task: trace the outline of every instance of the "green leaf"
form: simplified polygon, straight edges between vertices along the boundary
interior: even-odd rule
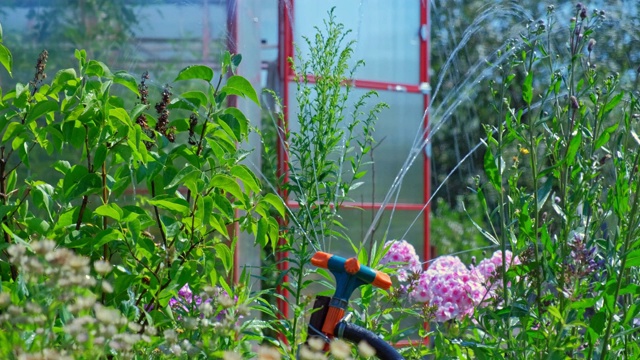
[[[2,138],[2,142],[4,143],[8,141],[10,139],[19,134],[25,130],[25,126],[18,122],[11,122],[7,127],[7,128]]]
[[[617,105],[622,99],[624,95],[623,91],[613,98],[604,106],[602,114],[604,115],[614,109]]]
[[[4,41],[3,40],[3,32],[1,22],[0,24],[0,42]]]
[[[269,241],[267,233],[268,233],[269,225],[268,220],[263,217],[259,219],[257,229],[255,240],[262,248],[266,248],[267,244],[269,244]]]
[[[101,143],[102,144],[99,144],[95,152],[94,159],[94,167],[96,168],[100,168],[105,161],[106,160],[107,152],[107,147],[105,144]]]
[[[590,329],[594,331],[597,335],[601,334],[603,329],[604,329],[606,319],[606,315],[604,311],[599,311],[598,313],[594,314],[594,315],[591,319],[589,326]]]
[[[598,138],[595,143],[595,149],[598,149],[604,145],[609,141],[611,134],[613,134],[619,125],[619,123],[614,123],[614,124],[608,127]]]
[[[68,84],[72,81],[77,82],[77,75],[74,68],[70,68],[68,69],[64,69],[57,72],[52,83],[51,89],[56,89],[59,87],[63,87]]]
[[[128,113],[127,113],[125,109],[118,107],[117,108],[113,108],[109,109],[109,118],[117,119],[121,122],[126,125],[130,125],[131,124],[131,120]]]
[[[236,136],[241,139],[245,137],[248,133],[248,129],[249,121],[241,110],[231,107],[225,110],[224,113],[226,115],[231,115],[236,121],[239,127],[237,133],[236,131]],[[226,123],[230,126],[233,125],[228,122]]]
[[[637,249],[632,251],[627,255],[627,259],[625,263],[625,268],[640,266],[640,249]]]
[[[240,64],[242,60],[242,55],[240,54],[235,54],[231,56],[231,63],[234,67],[238,67]]]
[[[234,176],[241,180],[244,186],[257,193],[261,192],[261,188],[258,180],[252,172],[244,165],[236,165],[231,169],[230,173]]]
[[[114,78],[113,81],[124,86],[133,92],[138,96],[140,96],[136,80],[133,76],[125,71],[119,71],[114,74]]]
[[[121,221],[123,215],[123,211],[117,204],[113,203],[107,203],[109,204],[104,204],[95,209],[94,212],[96,215],[108,217],[113,219],[116,221]]]
[[[107,76],[111,76],[111,74],[109,68],[102,62],[95,60],[90,60],[87,65],[86,70],[86,75],[89,76],[95,76],[100,77]]]
[[[108,243],[117,240],[125,238],[120,231],[114,228],[109,228],[102,231],[95,236],[93,246],[95,248],[100,247]]]
[[[527,74],[527,75],[524,80],[522,87],[522,93],[523,99],[527,105],[530,105],[533,97],[533,89],[532,85],[533,79],[533,73],[532,71]]]
[[[223,190],[231,194],[236,198],[240,200],[244,199],[244,195],[238,183],[232,178],[226,175],[222,174],[217,174],[211,179],[210,186],[218,188]]]
[[[566,161],[568,166],[572,166],[575,162],[576,156],[582,142],[582,134],[579,130],[571,140],[567,151]]]
[[[224,269],[228,272],[230,271],[233,264],[233,254],[227,245],[222,243],[218,243],[213,246],[214,251],[216,255],[222,262]]]
[[[257,94],[255,90],[249,81],[241,76],[235,75],[230,77],[226,84],[221,91],[231,95],[237,95],[245,97],[251,100],[259,106],[260,106],[259,100]]]
[[[497,245],[499,245],[500,244],[498,240],[492,235],[487,231],[480,226],[471,216],[467,211],[464,205],[462,202],[463,210],[467,215],[469,219],[477,230],[486,238],[493,243]]]
[[[2,64],[8,72],[11,77],[12,75],[12,70],[13,60],[11,52],[4,45],[0,44],[0,64]]]
[[[46,101],[41,101],[31,108],[26,119],[27,124],[50,112],[58,111],[59,107],[58,102],[53,100],[44,100]]]
[[[51,212],[55,204],[52,197],[55,192],[54,186],[41,181],[39,181],[32,184],[32,195],[34,204],[39,207],[43,209],[47,212],[48,217],[50,221],[54,221]]]
[[[30,168],[29,153],[29,147],[26,141],[19,146],[18,151],[19,157],[21,161],[22,161],[26,168]]]
[[[554,306],[550,306],[547,308],[547,312],[548,312],[560,322],[564,324],[564,319],[560,312],[558,308]]]
[[[496,162],[495,158],[491,150],[491,148],[487,148],[484,158],[484,169],[488,179],[493,186],[497,191],[501,191],[501,181],[499,171]]]
[[[164,189],[169,189],[181,184],[183,184],[188,180],[196,178],[200,175],[202,171],[191,166],[186,166],[178,172],[168,185],[165,186]]]
[[[277,246],[276,246],[279,239],[279,231],[280,227],[276,218],[270,216],[269,221],[270,224],[269,229],[269,237],[271,244],[271,248],[274,253],[276,252]]]
[[[181,70],[178,75],[174,81],[188,80],[193,79],[200,79],[209,82],[211,81],[214,75],[213,71],[210,67],[203,65],[191,65]]]
[[[186,200],[178,198],[165,195],[160,195],[155,198],[149,201],[150,204],[173,212],[176,212],[183,215],[187,215],[190,211],[188,202]]]
[[[546,181],[543,183],[542,187],[539,188],[537,196],[538,201],[537,202],[537,212],[541,211],[543,207],[551,192],[553,183],[553,177],[548,177]]]

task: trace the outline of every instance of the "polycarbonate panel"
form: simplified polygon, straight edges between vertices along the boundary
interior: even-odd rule
[[[325,30],[324,21],[328,20],[328,12],[335,7],[336,21],[345,25],[345,30],[351,30],[345,41],[355,40],[352,64],[359,60],[364,60],[367,65],[358,70],[355,77],[361,79],[397,83],[417,84],[419,80],[420,16],[420,5],[418,1],[399,1],[379,0],[357,1],[331,0],[320,1],[314,0],[294,0],[294,41],[304,55],[308,53],[308,47],[302,36],[305,36],[313,40],[316,32],[315,27]]]
[[[414,141],[418,133],[422,131],[422,96],[418,94],[401,93],[382,91],[368,102],[369,106],[362,109],[366,114],[376,101],[387,103],[389,107],[380,113],[375,128],[374,138],[377,142],[373,151],[373,166],[369,165],[364,167],[369,173],[359,181],[364,181],[363,185],[350,193],[352,201],[369,203],[383,201],[395,179],[412,150]],[[423,202],[423,156],[421,152],[417,157],[400,183],[399,196],[391,198],[391,203],[397,202],[419,204]],[[291,96],[289,104],[289,124],[291,132],[299,131],[299,126],[297,116],[296,83],[289,83],[289,89]],[[369,90],[352,89],[351,100],[353,102]],[[350,119],[352,108],[348,107],[346,111],[346,119]],[[364,160],[371,161],[371,156],[367,155]]]
[[[4,6],[0,0],[0,12],[4,34],[4,45],[12,50],[14,57],[14,81],[27,82],[33,71],[38,54],[44,49],[48,49],[49,57],[46,71],[52,77],[59,69],[74,66],[73,49],[86,49],[89,58],[97,59],[106,62],[112,70],[126,70],[135,75],[147,70],[153,75],[149,82],[160,87],[174,78],[177,71],[188,65],[203,63],[217,68],[220,56],[226,50],[227,40],[227,1],[186,0],[181,2],[162,0],[105,2],[96,13],[90,2],[78,2],[78,6],[69,6],[68,2],[49,0],[14,1],[13,6]]]
[[[423,231],[424,217],[417,211],[397,211],[385,210],[373,234],[373,241],[376,246],[382,245],[383,241],[404,239],[411,243],[415,248],[417,253],[423,262],[422,256],[424,247],[423,240]],[[342,219],[342,223],[348,230],[341,230],[358,246],[362,243],[372,223],[374,217],[378,210],[367,210],[343,208],[338,212]],[[350,257],[354,255],[354,251],[349,243],[342,239],[327,240],[323,251],[333,252],[345,257]],[[372,243],[370,239],[365,242],[364,250],[369,251]],[[388,230],[387,238],[384,237]]]

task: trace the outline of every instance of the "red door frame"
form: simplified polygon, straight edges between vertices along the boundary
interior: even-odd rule
[[[294,18],[294,10],[295,0],[279,0],[279,52],[278,56],[279,72],[282,87],[281,91],[282,103],[284,107],[282,119],[278,124],[282,141],[278,141],[277,154],[278,165],[277,176],[288,182],[288,156],[285,145],[289,122],[288,107],[290,102],[289,95],[289,83],[295,80],[287,59],[293,58],[294,52],[292,22]],[[429,92],[429,11],[428,1],[420,0],[420,21],[418,34],[420,43],[420,64],[418,84],[406,84],[355,79],[350,81],[350,85],[356,88],[372,89],[383,91],[397,91],[410,93],[423,94],[423,110],[425,114],[422,124],[426,139],[428,135],[429,121],[427,111],[430,99]],[[393,207],[398,210],[417,211],[423,211],[423,242],[424,248],[422,256],[425,261],[432,258],[432,249],[430,243],[430,222],[429,217],[430,205],[426,205],[431,195],[430,176],[430,159],[428,151],[423,151],[423,203],[418,204],[410,203],[386,204],[385,208]],[[344,206],[356,206],[363,209],[378,210],[383,206],[379,203],[364,203],[343,203]],[[287,260],[288,253],[282,251],[278,253],[278,270],[284,272],[289,268]],[[282,317],[288,318],[289,314],[288,304],[283,299],[278,299],[278,306]],[[279,195],[292,206],[298,205],[288,201],[288,195],[285,190],[279,189]],[[288,296],[287,290],[278,286],[278,293],[284,297]],[[281,281],[287,281],[286,275]],[[280,245],[285,240],[280,239]]]

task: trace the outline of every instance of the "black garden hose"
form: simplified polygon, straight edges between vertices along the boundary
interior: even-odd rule
[[[336,327],[334,334],[338,337],[349,341],[355,344],[359,344],[363,340],[365,341],[376,350],[376,357],[381,360],[404,360],[404,357],[398,353],[396,349],[374,333],[366,329],[348,322],[340,321]]]

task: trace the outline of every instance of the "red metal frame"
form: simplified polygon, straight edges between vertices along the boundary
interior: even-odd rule
[[[288,132],[288,119],[289,92],[288,84],[296,79],[289,66],[288,59],[293,57],[293,42],[292,23],[295,0],[279,0],[279,62],[280,78],[282,86],[283,118],[279,125],[283,141],[278,143],[277,153],[278,161],[278,176],[288,182],[288,168],[287,164],[288,156],[286,149],[286,136]],[[347,83],[356,88],[363,88],[384,91],[393,91],[423,94],[423,111],[427,111],[430,99],[429,95],[421,85],[429,83],[429,5],[427,1],[420,0],[420,50],[420,64],[418,84],[409,84],[353,79]],[[423,229],[423,260],[431,259],[434,252],[430,244],[430,221],[429,216],[430,206],[424,206],[429,200],[431,194],[430,173],[430,157],[426,150],[423,156],[423,202],[419,204],[403,203],[385,204],[384,208],[395,208],[396,210],[423,211],[424,222]],[[367,209],[379,209],[384,206],[380,203],[353,203],[343,203],[343,206]],[[283,271],[288,270],[288,264],[285,260],[288,253],[284,252],[278,252],[278,270]],[[287,317],[289,313],[287,302],[279,299],[278,306],[283,317]],[[280,194],[289,207],[294,208],[298,206],[294,201],[288,201],[288,195],[284,190],[280,190]],[[425,114],[422,124],[425,134],[425,139],[428,135],[429,119]],[[288,296],[286,289],[279,287],[277,292],[284,297]],[[314,77],[308,77],[309,82],[315,82]],[[282,238],[279,244],[283,244]],[[285,277],[283,281],[288,281]]]
[[[237,0],[228,0],[227,5],[227,29],[228,33],[227,42],[227,49],[231,54],[235,54],[238,52],[237,45],[238,35],[237,20]],[[231,249],[234,254],[232,280],[234,284],[237,284],[239,280],[240,268],[239,270],[240,249],[238,245],[238,241],[237,239],[233,249]],[[228,226],[227,229],[232,243],[229,245],[233,244],[233,240],[239,233],[239,224],[235,221],[233,224]],[[227,105],[230,107],[237,107],[237,96],[229,96],[227,100]],[[205,35],[208,35],[208,22],[204,28],[206,32]],[[204,0],[207,11],[208,11],[208,0]],[[239,213],[237,209],[235,211],[235,216],[238,217]]]
[[[429,84],[430,35],[429,12],[429,2],[422,0],[420,3],[420,61],[420,67],[419,80],[421,84]],[[423,204],[427,204],[430,200],[431,194],[431,176],[429,151],[423,151]],[[433,255],[431,251],[430,232],[430,205],[427,205],[423,212],[424,221],[423,224],[423,241],[424,245],[423,258],[425,261],[431,259]],[[423,125],[425,140],[429,133],[429,123],[428,110],[430,102],[430,94],[426,93],[423,97],[423,108],[424,112]],[[425,262],[425,270],[428,264]],[[425,145],[430,147],[430,144]]]
[[[278,44],[279,48],[279,71],[282,85],[281,94],[283,101],[283,117],[278,122],[279,139],[277,149],[277,158],[278,164],[276,173],[278,178],[285,183],[289,180],[288,155],[286,148],[286,142],[288,138],[288,123],[289,117],[288,113],[289,99],[288,79],[292,72],[288,62],[288,59],[293,57],[293,31],[291,21],[293,17],[294,4],[293,0],[289,1],[279,0],[279,40]],[[289,292],[285,287],[278,285],[276,291],[282,298],[277,298],[277,305],[280,312],[280,316],[285,319],[289,317],[289,306],[285,299],[289,296]],[[287,259],[289,255],[287,251],[277,251],[276,256],[278,270],[282,273],[287,271],[289,267]],[[279,194],[286,202],[288,199],[288,194],[285,189],[279,188]],[[277,246],[282,246],[286,244],[285,238],[280,238]],[[285,274],[281,280],[284,283],[288,282],[288,275]],[[281,226],[286,224],[286,219],[280,219]],[[286,337],[281,334],[280,339],[286,342]]]

